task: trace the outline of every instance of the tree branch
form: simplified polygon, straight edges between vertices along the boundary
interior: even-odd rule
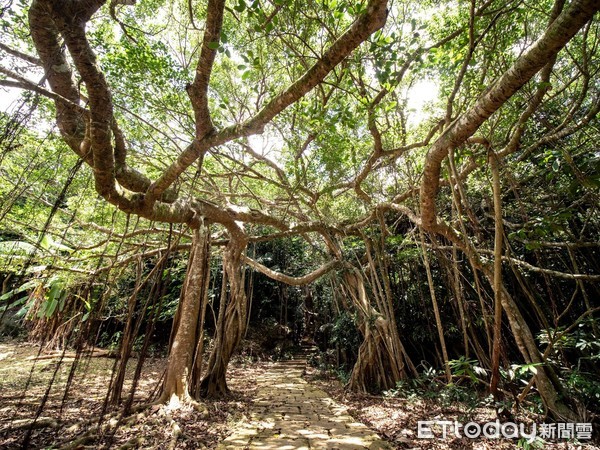
[[[332,261],[322,266],[316,270],[308,274],[301,277],[292,277],[270,269],[254,260],[246,256],[242,256],[242,262],[243,262],[272,279],[289,285],[298,286],[308,284],[316,280],[327,273],[341,265],[340,261]]]
[[[374,32],[383,26],[387,17],[386,0],[370,0],[365,13],[357,19],[347,31],[339,38],[331,46],[323,55],[304,75],[285,90],[276,96],[253,117],[246,121],[226,128],[215,134],[209,134],[185,149],[182,153],[153,185],[149,190],[148,194],[153,198],[157,197],[175,181],[182,173],[211,147],[222,144],[240,137],[261,133],[266,125],[277,115],[286,108],[301,98],[319,83],[344,59]]]
[[[599,0],[575,0],[557,18],[548,28],[542,37],[526,52],[483,94],[469,110],[452,123],[433,145],[428,154],[426,159],[420,193],[422,221],[425,228],[430,230],[434,228],[437,220],[435,202],[439,186],[441,164],[451,148],[454,149],[461,145],[476,132],[479,127],[559,52],[569,41],[594,15],[600,8]]]
[[[200,57],[196,67],[196,72],[194,82],[186,88],[195,113],[196,135],[196,139],[201,140],[205,135],[213,130],[213,126],[208,105],[208,88],[211,74],[217,51],[216,45],[219,45],[224,13],[225,0],[209,0],[207,7],[207,16]]]

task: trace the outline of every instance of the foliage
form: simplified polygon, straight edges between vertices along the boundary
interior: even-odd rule
[[[544,330],[538,336],[540,343],[548,345],[552,342],[552,361],[561,366],[564,381],[570,395],[578,399],[587,405],[595,405],[600,398],[599,379],[594,369],[596,363],[600,358],[600,342],[593,329],[594,320],[587,319],[582,321],[570,333],[563,328]],[[571,359],[566,356],[570,353],[574,353],[576,357],[574,365],[569,363]]]
[[[465,414],[468,416],[479,406],[487,404],[488,399],[470,385],[466,384],[451,383],[447,384],[442,381],[440,377],[441,373],[432,368],[425,368],[417,377],[399,381],[395,389],[384,392],[384,396],[405,398],[414,401],[423,398],[439,401],[442,406],[446,407],[457,404],[461,404],[467,407]]]
[[[352,355],[356,354],[361,341],[361,339],[356,326],[356,319],[346,312],[342,312],[335,318],[329,342],[339,348],[340,350]]]
[[[462,356],[458,359],[449,361],[449,365],[453,376],[461,378],[468,377],[473,384],[478,384],[482,378],[487,376],[486,370],[479,366],[479,364],[477,360],[468,359],[464,356]]]
[[[366,317],[373,317],[370,307],[395,324],[409,360],[426,362],[431,371],[400,383],[395,395],[431,392],[445,402],[468,398],[468,389],[490,372],[493,286],[489,278],[495,235],[489,161],[492,151],[500,156],[502,210],[504,221],[503,287],[518,309],[542,352],[551,347],[545,364],[523,364],[514,338],[514,313],[502,320],[503,348],[511,363],[502,370],[504,381],[521,386],[551,366],[570,392],[592,406],[598,397],[596,386],[600,351],[597,314],[590,313],[597,303],[600,167],[598,113],[598,18],[588,21],[555,57],[539,60],[539,70],[501,105],[441,159],[433,206],[440,233],[426,233],[424,244],[431,259],[432,291],[424,272],[419,226],[425,229],[423,196],[434,149],[442,147],[455,126],[472,121],[466,114],[489,92],[547,29],[554,2],[540,1],[471,3],[428,1],[388,2],[388,21],[310,88],[303,86],[311,67],[319,67],[328,49],[344,41],[344,33],[366,9],[367,1],[300,2],[289,0],[229,2],[215,36],[203,43],[203,29],[214,15],[203,2],[149,0],[133,5],[104,5],[86,25],[86,41],[107,86],[103,99],[111,99],[110,157],[114,160],[118,138],[122,135],[127,167],[153,182],[170,178],[182,161],[193,162],[170,183],[176,202],[160,204],[169,213],[190,205],[188,212],[155,221],[132,213],[147,200],[147,187],[136,192],[119,184],[117,191],[132,200],[126,207],[98,191],[98,170],[75,154],[88,141],[70,145],[60,108],[44,90],[56,89],[57,83],[36,83],[53,75],[55,69],[43,71],[35,59],[34,31],[27,25],[28,2],[18,0],[1,9],[0,24],[9,51],[2,50],[2,89],[27,88],[0,115],[0,310],[56,330],[56,323],[78,317],[76,327],[92,322],[104,346],[116,346],[129,319],[145,325],[156,318],[156,340],[166,345],[184,281],[190,240],[189,225],[202,216],[210,223],[214,243],[206,327],[213,332],[222,300],[222,249],[237,229],[249,242],[244,253],[272,270],[299,277],[336,258],[357,267],[366,280]],[[341,270],[306,288],[286,285],[244,268],[250,325],[273,323],[290,330],[293,340],[313,339],[323,346],[323,360],[347,376],[361,346],[360,315],[340,289]],[[94,87],[79,66],[73,66],[73,87],[81,99],[78,120],[96,107],[88,98]],[[430,292],[437,296],[450,361],[441,361]],[[190,89],[197,74],[206,75],[206,117],[200,114]],[[291,86],[303,92],[294,102],[270,117],[268,106]],[[442,385],[437,371],[447,362],[458,384]],[[215,51],[214,62],[197,66],[203,52]],[[88,122],[81,120],[78,132],[87,139],[91,135]],[[266,115],[269,120],[252,129],[247,121]],[[234,137],[203,144],[226,130]],[[378,250],[368,255],[367,240]],[[69,53],[69,65],[81,55]],[[21,76],[36,81],[23,86]]]
[[[544,449],[544,441],[540,438],[536,438],[531,442],[529,442],[531,438],[520,438],[517,443],[517,447],[526,450]]]

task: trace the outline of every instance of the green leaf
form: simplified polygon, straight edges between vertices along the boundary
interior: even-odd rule
[[[16,319],[17,318],[21,318],[25,316],[28,313],[29,309],[27,305],[24,305],[23,307],[18,310],[15,314]],[[19,299],[19,303],[22,300],[24,301],[26,298],[22,299]]]
[[[534,365],[528,365],[527,368],[531,373],[536,374],[537,374],[538,370]]]
[[[50,318],[54,313],[58,305],[58,300],[56,299],[52,299],[54,300],[49,301],[47,306],[45,309],[45,314],[46,318]]]
[[[62,312],[66,306],[67,292],[66,290],[63,290],[59,298],[59,302],[58,300],[59,306],[59,311]]]
[[[207,45],[209,49],[216,50],[220,47],[220,43],[218,42],[209,42]]]
[[[15,254],[32,254],[36,252],[36,247],[28,242],[20,241],[5,241],[0,243],[0,254],[12,255]]]
[[[234,5],[234,10],[241,13],[242,12],[246,9],[246,4],[244,1],[240,1],[235,7]]]
[[[51,244],[51,238],[49,235],[45,234],[40,242],[40,246],[44,249],[47,250],[50,248]]]
[[[59,298],[63,291],[63,283],[60,281],[53,281],[51,285],[50,289],[47,294],[47,299],[51,301],[56,300]]]
[[[18,294],[34,287],[38,284],[35,280],[31,280],[16,288],[0,296],[0,301],[4,301],[9,299]]]

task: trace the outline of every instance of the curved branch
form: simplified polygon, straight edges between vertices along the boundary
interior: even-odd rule
[[[196,130],[196,138],[201,139],[213,129],[208,103],[208,88],[211,74],[217,51],[214,45],[219,43],[224,14],[225,0],[209,0],[207,8],[207,16],[201,51],[198,63],[196,67],[196,73],[194,81],[187,89],[195,114]]]
[[[242,256],[242,261],[251,267],[272,279],[293,286],[298,286],[308,284],[316,280],[341,265],[340,261],[332,261],[322,266],[316,270],[308,274],[301,277],[292,277],[270,269],[254,260],[246,256]]]
[[[339,38],[333,44],[313,66],[305,72],[303,76],[282,92],[276,96],[254,116],[245,122],[228,127],[215,134],[210,133],[184,150],[180,155],[153,185],[148,192],[151,197],[156,198],[176,180],[183,172],[207,151],[210,147],[222,144],[240,137],[261,133],[266,125],[277,115],[289,106],[301,98],[316,86],[343,60],[374,32],[384,26],[387,15],[387,0],[370,0],[365,13],[357,19],[347,31]]]
[[[18,50],[12,48],[0,42],[0,50],[1,50],[11,55],[30,63],[38,66],[42,66],[42,63],[40,59],[34,56],[29,55],[22,52]]]
[[[457,148],[476,132],[478,128],[560,51],[569,41],[594,15],[600,8],[599,0],[574,0],[547,29],[541,38],[526,52],[484,93],[469,110],[452,123],[433,145],[426,159],[420,193],[421,212],[423,225],[429,230],[434,229],[437,221],[435,203],[439,185],[441,164],[451,149]]]

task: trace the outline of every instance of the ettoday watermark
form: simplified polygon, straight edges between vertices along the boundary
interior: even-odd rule
[[[543,439],[588,440],[592,439],[592,423],[547,423],[526,425],[509,422],[502,423],[498,421],[483,423],[469,422],[465,424],[457,421],[442,420],[418,421],[418,432],[417,437],[421,439],[445,439],[450,437],[476,439],[480,438],[495,439],[525,439],[530,443],[538,438]]]

